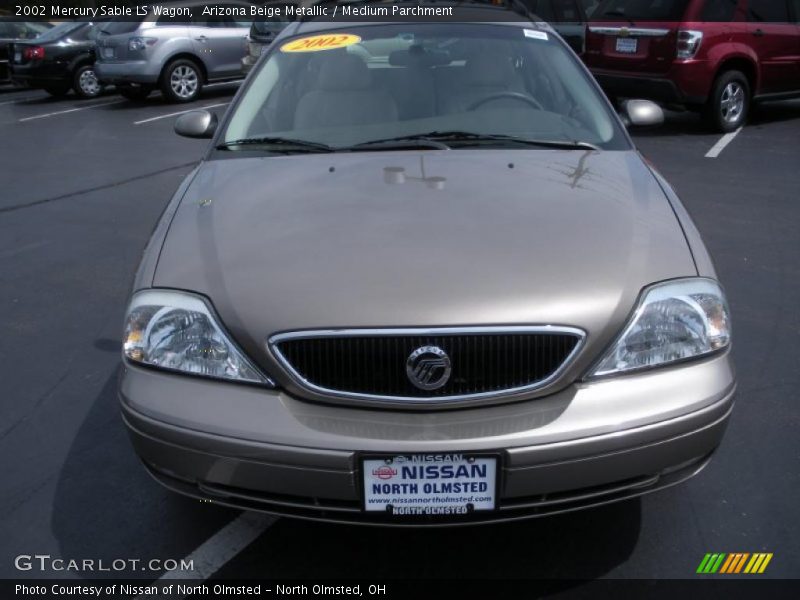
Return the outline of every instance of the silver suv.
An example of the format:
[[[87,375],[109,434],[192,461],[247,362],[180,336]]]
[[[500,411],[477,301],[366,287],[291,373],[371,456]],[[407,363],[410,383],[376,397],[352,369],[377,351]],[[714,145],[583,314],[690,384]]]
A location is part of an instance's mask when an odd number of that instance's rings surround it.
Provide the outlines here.
[[[103,27],[97,40],[95,73],[102,83],[117,85],[121,94],[132,100],[143,100],[158,86],[169,101],[186,102],[195,100],[205,83],[242,78],[240,60],[247,50],[246,45],[250,22],[246,17],[211,17],[202,15],[204,3],[193,1],[160,4],[162,9],[173,9],[158,15],[152,9],[145,18],[126,17],[110,22]],[[249,11],[249,4],[242,2],[230,2],[215,6],[244,8],[244,11],[224,11],[232,13]]]

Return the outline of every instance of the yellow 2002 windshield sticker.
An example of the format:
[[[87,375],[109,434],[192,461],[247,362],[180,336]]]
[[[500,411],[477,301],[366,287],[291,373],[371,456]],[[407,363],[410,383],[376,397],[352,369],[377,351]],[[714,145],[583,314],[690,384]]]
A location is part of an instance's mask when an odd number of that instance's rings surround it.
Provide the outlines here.
[[[307,37],[302,38],[285,43],[280,49],[283,52],[312,52],[342,48],[361,42],[361,37],[351,34],[326,34]]]

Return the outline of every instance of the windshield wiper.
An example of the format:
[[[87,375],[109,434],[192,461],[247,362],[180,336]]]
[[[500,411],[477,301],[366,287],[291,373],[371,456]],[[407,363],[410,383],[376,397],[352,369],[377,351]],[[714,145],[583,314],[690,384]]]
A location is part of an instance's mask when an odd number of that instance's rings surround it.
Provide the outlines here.
[[[433,131],[427,133],[401,138],[396,138],[397,140],[410,139],[419,139],[437,142],[458,143],[468,143],[497,142],[512,143],[532,146],[567,149],[584,149],[599,150],[600,148],[588,142],[569,140],[545,140],[531,139],[502,134],[486,134],[464,131]]]
[[[332,152],[336,149],[324,144],[310,141],[278,137],[256,137],[252,138],[244,138],[219,144],[215,148],[218,150],[227,150],[234,146],[277,146],[279,152]]]
[[[346,148],[345,150],[365,149],[374,146],[397,144],[409,142],[422,142],[441,149],[449,149],[453,143],[470,143],[479,144],[483,142],[498,142],[511,143],[542,147],[568,149],[584,149],[599,150],[600,148],[587,142],[568,140],[538,140],[500,134],[482,134],[473,132],[453,130],[455,131],[435,131],[392,138],[369,141]]]
[[[349,151],[366,149],[373,150],[389,150],[399,148],[425,148],[445,150],[450,149],[448,145],[436,139],[431,139],[430,134],[416,134],[412,135],[373,140],[353,145],[341,149]]]

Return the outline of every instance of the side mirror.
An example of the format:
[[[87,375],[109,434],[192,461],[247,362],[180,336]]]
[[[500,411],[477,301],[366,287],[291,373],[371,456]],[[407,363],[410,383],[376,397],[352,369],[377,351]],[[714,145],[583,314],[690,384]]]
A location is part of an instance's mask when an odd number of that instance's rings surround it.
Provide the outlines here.
[[[631,127],[650,127],[662,125],[664,121],[664,113],[660,106],[652,101],[639,99],[628,100],[623,103],[623,110],[622,117],[626,126]]]
[[[215,114],[205,110],[196,110],[184,114],[177,119],[175,123],[174,129],[177,134],[185,137],[194,138],[212,138],[218,124],[218,118]]]

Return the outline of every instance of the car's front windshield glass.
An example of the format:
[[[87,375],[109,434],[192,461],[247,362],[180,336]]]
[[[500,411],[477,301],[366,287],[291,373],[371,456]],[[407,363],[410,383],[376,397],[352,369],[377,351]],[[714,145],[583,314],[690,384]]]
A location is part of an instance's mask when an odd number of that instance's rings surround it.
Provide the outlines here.
[[[221,143],[231,150],[258,150],[258,139],[309,142],[337,149],[411,136],[442,138],[450,147],[454,132],[473,135],[470,145],[462,138],[462,146],[475,145],[477,136],[496,136],[496,140],[483,139],[487,147],[517,147],[511,139],[589,145],[605,149],[622,149],[630,147],[607,103],[567,47],[550,32],[513,25],[457,24],[442,25],[426,23],[358,26],[295,36],[278,41],[252,79],[234,111]],[[449,134],[448,140],[437,134]]]

